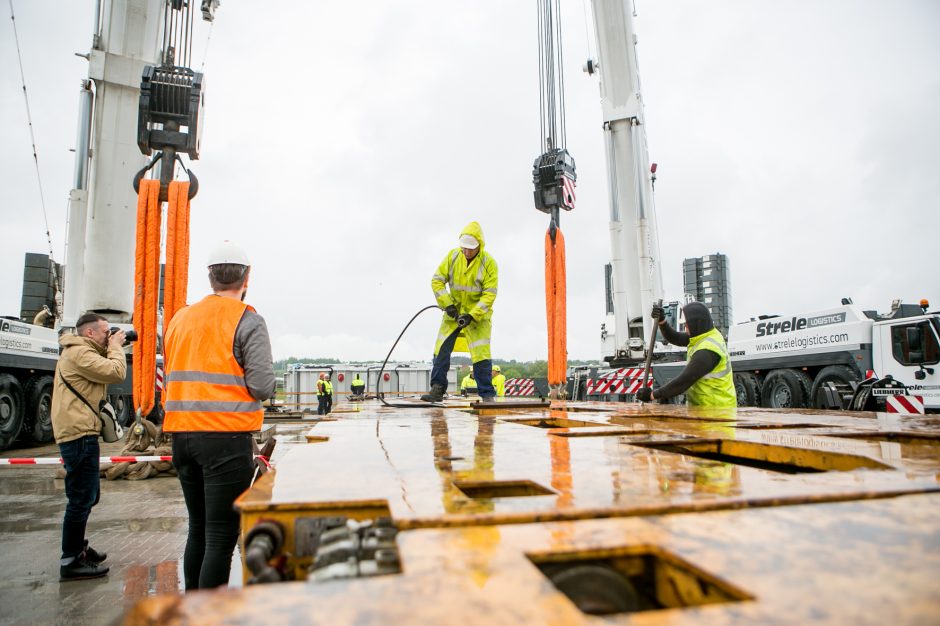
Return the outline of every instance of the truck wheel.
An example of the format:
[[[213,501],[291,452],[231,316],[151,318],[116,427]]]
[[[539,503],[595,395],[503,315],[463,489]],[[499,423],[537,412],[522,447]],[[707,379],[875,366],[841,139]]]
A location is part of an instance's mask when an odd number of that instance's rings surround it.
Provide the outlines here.
[[[824,392],[824,388],[827,383],[833,383],[840,393],[851,392],[852,388],[851,383],[858,381],[858,377],[849,367],[842,365],[832,365],[824,368],[818,373],[812,387],[811,398],[813,408],[828,409],[833,408],[827,404]]]
[[[0,374],[0,451],[9,447],[20,433],[24,418],[24,408],[22,388],[16,378],[8,374]]]
[[[132,403],[132,397],[128,395],[113,394],[108,396],[108,401],[113,407],[118,422],[122,427],[127,428],[133,420],[134,415],[131,409]]]
[[[761,403],[763,407],[774,408],[805,408],[807,394],[802,383],[798,372],[790,369],[778,369],[770,372],[766,377],[761,388]]]
[[[51,376],[33,377],[26,385],[26,411],[23,430],[30,441],[37,443],[49,443],[53,437],[51,414],[53,380]]]
[[[760,406],[760,386],[757,377],[751,373],[737,373],[733,375],[737,399],[737,406],[742,407],[749,407]]]

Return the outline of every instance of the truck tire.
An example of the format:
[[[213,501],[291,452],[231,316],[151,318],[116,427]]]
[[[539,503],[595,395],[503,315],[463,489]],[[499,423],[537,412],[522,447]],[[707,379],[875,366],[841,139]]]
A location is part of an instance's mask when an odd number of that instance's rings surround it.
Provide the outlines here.
[[[779,369],[770,371],[765,378],[761,387],[761,406],[771,408],[805,408],[808,394],[804,389],[804,382],[800,378],[800,373],[807,379],[806,375],[791,369]]]
[[[27,383],[25,392],[26,404],[26,410],[23,428],[23,432],[30,441],[37,443],[49,443],[53,438],[53,431],[51,417],[53,378],[49,376],[38,376],[33,378]]]
[[[737,399],[737,406],[742,407],[753,407],[760,406],[761,395],[760,394],[760,385],[756,376],[751,373],[737,373],[733,375]]]
[[[9,374],[0,374],[0,450],[8,448],[20,433],[24,418],[24,405],[22,388],[17,379]]]
[[[125,428],[129,427],[134,419],[134,414],[132,410],[132,396],[116,394],[112,394],[108,396],[108,401],[114,409],[117,420],[120,425]]]
[[[847,392],[852,390],[851,383],[859,381],[858,377],[852,369],[844,365],[832,365],[824,368],[818,373],[812,387],[811,394],[811,404],[812,408],[828,409],[832,407],[827,405],[823,390],[826,383],[834,383],[837,388],[840,392]]]

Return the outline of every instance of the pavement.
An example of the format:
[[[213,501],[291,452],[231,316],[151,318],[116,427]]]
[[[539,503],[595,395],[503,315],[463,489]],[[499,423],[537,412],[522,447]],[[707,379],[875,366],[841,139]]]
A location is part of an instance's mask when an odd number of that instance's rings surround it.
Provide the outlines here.
[[[0,466],[0,553],[4,566],[0,573],[0,625],[40,624],[101,625],[117,623],[128,607],[144,597],[167,593],[183,593],[182,560],[186,540],[188,516],[178,480],[171,476],[135,481],[121,480],[101,482],[101,501],[91,512],[86,536],[93,547],[108,554],[109,575],[101,579],[59,582],[61,528],[66,502],[63,480],[56,478],[57,465],[38,466]],[[59,457],[58,446],[50,445],[15,448],[0,452],[0,457]],[[308,429],[309,425],[278,425],[280,450],[275,450],[275,460],[297,439],[296,432]],[[230,586],[241,586],[240,554],[235,549]],[[103,456],[119,454],[121,442],[113,444],[101,444]]]

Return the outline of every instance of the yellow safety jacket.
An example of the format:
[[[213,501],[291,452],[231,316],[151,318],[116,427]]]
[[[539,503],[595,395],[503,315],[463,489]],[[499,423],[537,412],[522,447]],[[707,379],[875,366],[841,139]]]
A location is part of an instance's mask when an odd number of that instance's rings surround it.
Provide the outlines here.
[[[218,431],[227,432],[242,432],[260,430],[263,419],[263,405],[250,394],[244,378],[244,370],[235,359],[232,348],[237,327],[248,305],[232,298],[210,295],[197,303],[179,310],[174,316],[168,328],[165,343],[166,394],[164,432]]]
[[[476,391],[477,387],[477,382],[469,374],[464,377],[461,383],[461,391],[473,389],[472,390]]]
[[[452,352],[469,352],[473,363],[492,358],[490,347],[492,307],[497,295],[498,279],[498,264],[484,249],[484,239],[482,229],[477,222],[470,222],[460,234],[470,234],[481,243],[477,255],[468,263],[459,247],[448,252],[432,277],[431,286],[438,305],[443,309],[452,304],[456,306],[460,314],[469,313],[474,321],[460,332]],[[444,340],[457,329],[457,321],[445,313],[442,318],[434,351],[437,356]]]
[[[505,396],[505,385],[506,377],[500,373],[492,377],[492,383],[496,391],[496,395],[499,397]]]
[[[324,393],[328,395],[332,395],[333,391],[333,387],[332,383],[328,380],[322,382],[324,382]]]
[[[685,393],[689,406],[702,406],[731,408],[736,407],[736,393],[733,381],[732,369],[729,359],[725,342],[719,331],[714,328],[707,332],[690,338],[687,354],[687,358],[691,360],[694,354],[700,350],[708,350],[717,354],[720,358],[719,362],[712,371],[694,383]]]

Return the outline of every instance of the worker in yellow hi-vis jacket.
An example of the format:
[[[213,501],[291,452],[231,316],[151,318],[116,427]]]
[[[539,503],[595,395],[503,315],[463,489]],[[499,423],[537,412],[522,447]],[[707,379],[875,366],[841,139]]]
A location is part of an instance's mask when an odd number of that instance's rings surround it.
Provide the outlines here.
[[[450,365],[450,356],[453,351],[470,353],[479,395],[485,401],[492,401],[496,394],[492,381],[490,341],[491,337],[493,305],[497,295],[498,269],[495,259],[486,251],[482,227],[476,222],[471,222],[460,232],[459,247],[447,253],[431,280],[431,284],[437,303],[444,311],[435,347],[430,392],[420,398],[425,401],[441,402],[447,389],[447,375]]]

